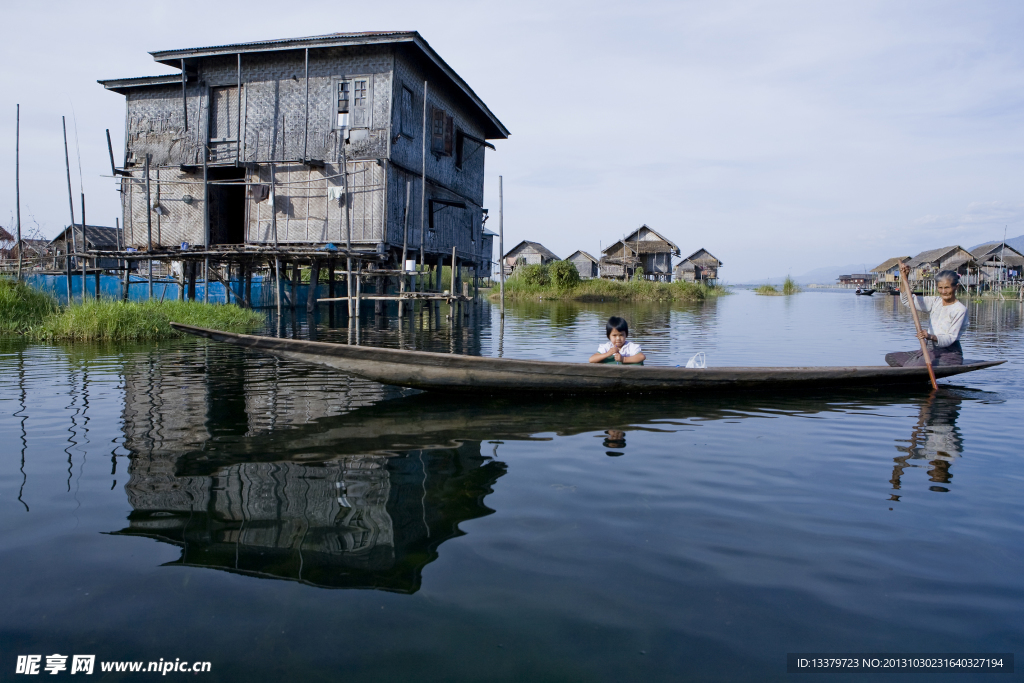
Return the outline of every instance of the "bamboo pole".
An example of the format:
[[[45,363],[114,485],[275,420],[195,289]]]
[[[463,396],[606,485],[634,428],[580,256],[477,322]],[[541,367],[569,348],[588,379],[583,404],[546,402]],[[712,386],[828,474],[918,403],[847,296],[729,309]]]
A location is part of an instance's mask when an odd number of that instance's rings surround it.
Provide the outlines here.
[[[20,212],[20,104],[16,104],[16,109],[16,215],[16,235],[18,251],[17,278],[19,282],[22,280],[23,252]]]
[[[147,251],[151,253],[153,248],[152,237],[152,217],[151,194],[149,155],[147,152],[144,164],[146,200],[147,230]],[[148,262],[148,299],[152,301],[153,295],[153,263],[151,258]]]
[[[503,322],[505,314],[505,260],[503,245],[503,177],[499,175],[499,263],[500,285],[500,316]]]
[[[926,364],[933,389],[937,390],[937,384],[931,358],[928,350],[926,341],[920,336],[923,331],[914,299],[914,295],[905,272],[900,268],[901,285],[904,287],[908,301],[919,340],[924,359]]]
[[[404,226],[403,233],[403,243],[400,270],[404,273],[400,276],[399,285],[399,291],[400,295],[404,295],[405,291],[407,247],[408,245],[408,228],[409,206],[411,199],[411,183],[407,178],[406,183],[406,196],[403,221]],[[404,309],[404,302],[399,298],[398,309],[399,318],[403,317]]]
[[[65,117],[62,117],[62,124],[64,140],[67,182],[70,214],[71,222],[70,226],[72,247],[74,249],[74,224],[73,194],[71,184],[69,158],[67,143],[66,126],[66,122]],[[67,235],[65,235],[66,268],[67,280],[67,289],[68,303],[72,303],[72,292],[71,249],[68,248],[68,242]]]
[[[425,266],[425,226],[424,226],[426,206],[426,171],[427,115],[428,83],[425,79],[424,86],[421,143],[421,190],[420,213],[419,245],[420,249],[420,267]],[[426,291],[425,276],[423,290]]]
[[[86,230],[85,205],[84,192],[80,194],[81,200],[82,229],[82,252],[86,252]],[[86,267],[86,259],[83,255],[81,259],[82,287],[82,300],[84,304],[86,300],[86,280],[87,276]]]

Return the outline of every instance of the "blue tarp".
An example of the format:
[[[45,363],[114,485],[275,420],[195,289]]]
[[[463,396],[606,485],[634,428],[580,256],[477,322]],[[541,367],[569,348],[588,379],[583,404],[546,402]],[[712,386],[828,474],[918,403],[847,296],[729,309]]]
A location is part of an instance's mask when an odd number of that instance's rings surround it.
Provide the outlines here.
[[[62,275],[26,274],[25,282],[36,289],[49,293],[62,305],[67,303],[67,276]],[[180,284],[171,279],[153,279],[153,299],[173,300],[180,298]],[[122,299],[123,283],[120,277],[103,273],[100,277],[100,297],[106,299]],[[209,302],[214,303],[236,303],[235,294],[241,296],[241,284],[233,279],[231,286],[232,294],[229,302],[227,291],[221,282],[211,282]],[[253,305],[274,305],[273,285],[269,283],[265,293],[262,276],[253,276],[252,287]],[[129,286],[129,300],[136,301],[149,299],[149,289],[147,281],[132,275]],[[82,293],[82,274],[72,274],[72,298],[80,302]],[[96,294],[95,287],[96,277],[90,274],[85,276],[86,292],[87,297],[94,298]],[[196,301],[203,301],[206,283],[200,279],[196,281]],[[301,287],[303,298],[308,287]]]

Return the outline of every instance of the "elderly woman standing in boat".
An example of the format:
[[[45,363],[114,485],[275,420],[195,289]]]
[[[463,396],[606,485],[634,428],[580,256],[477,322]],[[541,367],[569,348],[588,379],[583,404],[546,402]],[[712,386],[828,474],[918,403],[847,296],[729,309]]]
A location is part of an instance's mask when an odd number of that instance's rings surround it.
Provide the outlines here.
[[[959,277],[954,271],[944,270],[935,274],[936,290],[939,296],[919,296],[911,294],[914,306],[920,311],[928,313],[929,317],[928,329],[923,329],[917,336],[927,343],[933,366],[963,365],[963,357],[960,338],[968,323],[968,314],[967,307],[956,299],[956,289],[959,283]],[[886,354],[885,361],[891,366],[898,367],[921,366],[925,365],[922,350],[907,352],[898,352]],[[906,263],[899,265],[903,278],[908,279],[909,267]],[[901,302],[909,307],[911,303],[907,298],[908,294],[901,287]]]

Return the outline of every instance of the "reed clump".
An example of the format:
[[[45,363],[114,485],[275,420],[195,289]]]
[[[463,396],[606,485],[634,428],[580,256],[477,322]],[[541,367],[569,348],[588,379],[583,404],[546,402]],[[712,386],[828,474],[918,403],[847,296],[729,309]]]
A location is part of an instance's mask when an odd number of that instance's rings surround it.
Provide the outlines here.
[[[34,289],[22,282],[5,278],[1,278],[0,283],[0,333],[24,333],[57,310],[56,301],[49,295]]]
[[[791,277],[787,276],[784,281],[781,291],[773,285],[767,283],[756,288],[755,293],[761,295],[771,296],[790,295],[798,293],[802,291],[800,287]]]
[[[728,293],[723,286],[677,281],[669,283],[652,281],[641,277],[628,281],[600,279],[581,280],[572,262],[560,261],[547,265],[534,265],[520,266],[515,275],[506,281],[505,294],[508,299],[554,299],[584,302],[613,301],[698,301]],[[500,295],[492,290],[491,299]]]
[[[262,315],[252,310],[229,305],[219,305],[190,301],[153,301],[127,302],[100,300],[66,306],[48,315],[37,325],[28,330],[26,335],[39,341],[63,341],[82,342],[105,341],[148,341],[184,336],[169,326],[171,321],[226,331],[243,332],[257,328],[264,320]]]

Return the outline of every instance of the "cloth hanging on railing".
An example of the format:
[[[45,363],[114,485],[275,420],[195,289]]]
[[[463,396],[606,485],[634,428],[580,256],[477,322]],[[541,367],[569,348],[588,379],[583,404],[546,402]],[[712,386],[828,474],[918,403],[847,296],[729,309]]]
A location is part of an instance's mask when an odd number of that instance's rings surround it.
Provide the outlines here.
[[[255,202],[259,203],[268,199],[270,195],[270,186],[265,184],[249,185],[249,195]]]
[[[340,202],[344,200],[345,192],[345,188],[342,186],[330,186],[327,188],[328,192],[328,196],[329,200],[336,200]]]

